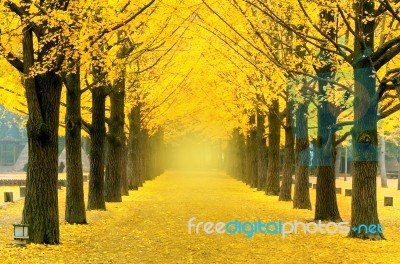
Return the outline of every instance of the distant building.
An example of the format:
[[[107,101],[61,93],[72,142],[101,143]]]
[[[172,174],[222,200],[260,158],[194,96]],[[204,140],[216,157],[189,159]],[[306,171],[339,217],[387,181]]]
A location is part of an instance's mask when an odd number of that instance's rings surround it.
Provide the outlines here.
[[[11,136],[7,136],[5,137],[0,139],[0,171],[14,171],[15,169],[14,165],[15,165],[24,147],[25,143],[24,141],[16,139]]]
[[[26,142],[24,146],[24,147],[20,153],[20,154],[14,165],[14,171],[23,171],[26,169],[28,161],[28,143]]]
[[[7,111],[5,107],[0,105],[0,171],[4,171],[8,172],[18,170],[14,167],[21,154],[27,142],[26,131],[25,127],[23,123],[26,119],[26,117],[20,116]]]
[[[26,171],[28,160],[28,143],[26,129],[24,123],[28,118],[25,116],[20,116],[8,111],[4,106],[0,105],[0,172],[21,172]],[[90,168],[90,163],[89,158],[84,149],[88,150],[90,145],[90,140],[87,138],[83,138],[82,159],[83,171],[88,172]],[[58,146],[59,150],[59,165],[62,161],[66,167],[65,138],[60,137]],[[64,168],[64,173],[67,168]]]

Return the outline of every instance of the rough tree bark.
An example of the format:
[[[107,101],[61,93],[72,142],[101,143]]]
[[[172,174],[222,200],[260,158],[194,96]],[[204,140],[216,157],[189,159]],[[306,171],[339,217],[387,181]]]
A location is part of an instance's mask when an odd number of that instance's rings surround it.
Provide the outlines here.
[[[386,188],[388,187],[387,182],[386,166],[385,161],[385,157],[386,153],[385,148],[385,138],[382,136],[379,137],[380,145],[380,153],[379,162],[381,181],[381,186],[382,188]]]
[[[237,128],[234,128],[232,132],[232,138],[230,141],[229,149],[230,157],[230,175],[236,179],[238,179],[238,167],[237,142],[237,138],[239,133]]]
[[[164,129],[162,128],[159,129],[158,138],[158,163],[157,168],[158,166],[158,173],[156,174],[161,175],[163,172],[164,174],[165,166],[165,150],[164,133]]]
[[[30,225],[29,237],[31,242],[37,243],[54,244],[59,244],[59,222],[57,180],[58,182],[58,139],[59,109],[62,86],[62,82],[61,78],[54,70],[50,70],[43,74],[39,74],[34,77],[31,76],[31,68],[34,64],[34,47],[32,29],[28,27],[23,29],[23,70],[25,78],[24,85],[26,92],[29,116],[27,124],[28,148],[27,191],[23,211],[22,222]],[[37,61],[44,61],[47,54],[56,44],[51,41],[43,46],[38,55]]]
[[[139,155],[140,163],[140,173],[141,177],[140,178],[139,187],[142,187],[145,182],[145,181],[149,180],[149,154],[151,151],[148,140],[149,138],[148,130],[146,129],[142,129],[141,128],[139,137],[140,139],[140,157]]]
[[[398,185],[397,189],[400,190],[400,158],[397,158],[397,162],[398,166],[397,165],[398,169]]]
[[[70,73],[65,78],[65,82],[67,98],[66,99],[65,136],[66,146],[66,178],[68,183],[67,186],[66,196],[65,217],[66,222],[73,224],[87,224],[84,199],[83,180],[81,144],[81,106],[80,67],[73,62],[72,68],[74,65],[76,69]]]
[[[348,148],[346,145],[345,150],[345,168],[344,181],[347,181],[348,167]]]
[[[338,113],[334,112],[335,106],[326,100],[327,96],[328,82],[324,80],[332,78],[332,73],[325,71],[330,69],[329,64],[327,69],[321,69],[317,75],[322,79],[318,81],[318,95],[323,99],[318,102],[318,126],[316,147],[315,152],[317,163],[317,186],[316,191],[315,220],[337,221],[341,221],[340,213],[339,213],[336,196],[335,155],[335,132],[330,129],[336,124]]]
[[[105,202],[122,202],[121,191],[121,185],[122,173],[124,169],[122,166],[123,150],[125,144],[124,127],[124,121],[125,117],[124,112],[125,88],[125,77],[122,75],[113,85],[111,93],[109,94],[110,102],[110,117],[108,120],[109,131],[107,137],[108,144],[107,153],[107,162],[105,176]]]
[[[342,149],[342,144],[340,144],[336,146],[335,163],[335,178],[338,179],[339,179],[341,165]]]
[[[243,155],[244,147],[244,137],[242,133],[241,135],[239,128],[234,128],[232,134],[232,138],[229,145],[229,157],[230,161],[229,170],[230,175],[236,179],[241,180],[243,180],[244,170],[244,159]]]
[[[245,142],[244,135],[238,131],[238,134],[236,139],[237,139],[236,143],[236,147],[237,167],[237,175],[238,179],[244,182],[245,180],[245,158],[244,154],[245,148]]]
[[[293,204],[293,207],[297,209],[312,209],[309,193],[309,178],[308,174],[310,159],[309,145],[308,130],[308,122],[307,118],[308,108],[308,103],[306,102],[304,103],[299,103],[295,112],[295,121],[296,125],[295,130],[295,159],[296,165],[295,184]]]
[[[153,174],[154,172],[154,177],[158,176],[162,174],[164,169],[163,160],[163,144],[164,130],[160,127],[156,132],[154,136],[154,154],[153,152],[154,159],[153,163],[154,161],[153,167],[154,165]]]
[[[250,131],[250,146],[249,146],[251,154],[250,166],[251,170],[251,187],[253,188],[257,188],[258,174],[258,168],[257,149],[257,145],[256,141],[257,137],[256,136],[257,132],[256,129],[254,129]]]
[[[121,185],[121,195],[124,196],[129,196],[128,173],[127,168],[128,153],[128,149],[127,145],[124,145],[123,148],[122,164]],[[126,141],[126,139],[123,140]]]
[[[341,219],[337,205],[335,179],[336,181],[335,158],[335,132],[331,128],[337,123],[337,118],[341,111],[340,107],[336,106],[336,102],[331,102],[328,97],[331,89],[333,88],[328,81],[334,79],[336,70],[334,63],[331,60],[331,53],[321,50],[318,56],[322,63],[316,70],[317,75],[320,79],[318,81],[318,94],[319,98],[317,111],[318,117],[318,125],[317,138],[314,150],[314,155],[316,159],[317,170],[316,174],[317,178],[315,213],[315,220],[341,221]],[[336,29],[334,25],[335,21],[335,15],[333,11],[324,9],[320,14],[321,21],[320,26],[322,31],[326,33],[331,39],[336,39]],[[338,159],[340,162],[340,155]]]
[[[90,168],[89,183],[88,206],[88,210],[106,210],[104,195],[104,149],[106,132],[105,123],[105,101],[106,95],[104,86],[100,86],[92,89],[92,123],[90,129],[91,144],[90,153]]]
[[[265,135],[265,115],[261,113],[258,109],[257,112],[257,142],[256,140],[257,148],[257,190],[262,191],[265,187],[266,179],[267,175],[267,171],[266,148],[266,139],[264,133]]]
[[[247,136],[245,138],[245,154],[244,156],[245,160],[244,165],[245,181],[246,185],[251,185],[251,170],[250,154],[251,156],[249,145],[249,134],[247,134]]]
[[[158,142],[157,136],[158,138],[157,133],[159,132],[157,132],[151,136],[150,139],[150,143],[152,147],[152,150],[150,158],[150,179],[153,180],[157,176],[157,172],[158,154],[158,147],[157,140]]]
[[[268,164],[265,191],[267,195],[279,195],[280,184],[279,177],[279,167],[280,159],[279,155],[280,151],[280,128],[281,124],[279,108],[279,100],[273,100],[268,113],[269,134],[268,135]]]
[[[282,182],[279,195],[279,201],[291,201],[292,184],[293,166],[293,160],[295,159],[294,154],[294,144],[293,129],[291,124],[291,120],[290,109],[288,106],[286,112],[286,124],[284,128],[285,132],[285,148],[283,166],[283,171]]]
[[[372,224],[376,225],[380,224],[377,210],[376,187],[376,183],[378,156],[377,146],[378,146],[377,126],[378,98],[376,88],[376,82],[375,69],[371,66],[369,57],[364,55],[374,50],[374,40],[375,20],[366,20],[367,16],[371,16],[375,13],[373,1],[356,1],[353,6],[356,15],[355,22],[355,33],[362,37],[354,39],[354,56],[356,59],[353,64],[354,71],[354,124],[352,132],[353,158],[352,200],[351,207],[351,227],[357,227],[363,224],[368,226]],[[373,233],[363,230],[360,231],[351,229],[349,235],[351,237],[364,238],[376,240],[383,239],[384,237],[383,233]]]
[[[152,137],[152,144],[153,148],[152,155],[151,159],[152,159],[151,179],[155,179],[159,174],[159,161],[160,163],[159,157],[159,153],[160,139],[159,130],[157,130],[155,134]]]
[[[154,134],[152,135],[148,135],[147,144],[147,148],[148,152],[146,153],[147,161],[147,180],[153,180],[155,176],[155,156],[156,152],[155,145],[155,136]]]
[[[141,176],[140,150],[141,145],[140,140],[140,103],[132,108],[129,114],[129,131],[128,148],[127,173],[129,189],[132,190],[137,190],[140,185],[142,174]]]
[[[256,137],[257,131],[255,127],[255,116],[254,114],[249,117],[249,119],[250,129],[248,134],[246,147],[247,149],[246,161],[247,165],[246,164],[247,172],[246,172],[248,179],[248,183],[252,188],[256,188],[257,186],[257,152]]]
[[[36,243],[55,244],[59,244],[59,224],[58,201],[58,139],[59,107],[62,83],[61,78],[54,72],[48,72],[34,78],[36,93],[30,97],[36,96],[36,103],[31,105],[28,101],[29,117],[27,125],[28,141],[28,155],[27,190],[23,212],[23,217],[22,222],[30,225],[30,241]],[[36,114],[41,115],[38,119]]]
[[[29,236],[32,243],[59,244],[59,222],[57,182],[58,178],[58,139],[59,109],[62,86],[62,80],[59,71],[64,60],[63,47],[63,40],[59,34],[60,28],[57,23],[30,23],[31,14],[29,7],[32,3],[28,0],[16,4],[11,1],[1,1],[5,8],[21,18],[20,27],[22,31],[22,61],[10,52],[5,57],[23,76],[23,82],[28,110],[28,121],[26,126],[28,139],[28,147],[27,190],[22,217],[22,223],[30,225]],[[41,1],[36,4],[38,8],[50,13],[67,9],[69,2],[62,0],[53,2]],[[33,31],[36,37],[34,42]],[[36,65],[40,67],[38,71]]]
[[[234,175],[232,173],[233,169],[233,165],[232,156],[233,158],[232,151],[232,139],[229,139],[227,143],[227,147],[225,151],[224,161],[224,165],[227,175],[232,176]]]

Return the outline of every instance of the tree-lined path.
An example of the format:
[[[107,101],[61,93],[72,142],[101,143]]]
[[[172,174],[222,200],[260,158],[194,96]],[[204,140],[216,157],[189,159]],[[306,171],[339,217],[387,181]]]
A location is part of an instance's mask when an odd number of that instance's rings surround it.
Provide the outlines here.
[[[32,244],[22,250],[13,246],[11,224],[18,219],[23,201],[0,208],[0,263],[197,263],[396,263],[400,256],[397,246],[400,242],[398,234],[400,224],[399,215],[400,208],[398,204],[391,208],[383,208],[381,201],[378,207],[382,217],[381,221],[388,240],[376,241],[345,239],[346,235],[298,234],[288,235],[283,240],[280,235],[256,234],[251,239],[246,239],[244,234],[205,234],[203,230],[200,234],[188,234],[188,220],[192,217],[196,217],[194,223],[211,221],[215,223],[221,221],[226,223],[237,219],[242,222],[260,220],[264,223],[271,221],[311,221],[314,213],[308,210],[293,210],[291,202],[278,202],[276,198],[255,190],[219,171],[168,171],[153,181],[147,182],[137,191],[131,191],[129,196],[123,196],[123,203],[107,203],[107,211],[87,211],[89,225],[68,225],[62,221],[60,226],[62,242],[60,246],[46,246]],[[344,222],[350,219],[350,198],[338,194],[338,200]],[[60,192],[60,208],[65,204],[64,188]],[[310,191],[311,200],[315,202],[315,190]],[[389,185],[393,185],[395,181],[389,181]],[[397,191],[391,186],[390,191]],[[339,180],[338,185],[345,184]]]
[[[0,172],[21,173],[26,191],[24,201],[8,205],[1,212],[4,216],[0,243],[5,243],[4,258],[22,255],[26,261],[67,262],[72,258],[86,258],[90,262],[198,262],[202,263],[267,262],[372,262],[399,263],[398,233],[400,176],[400,0],[345,0],[341,1],[307,0],[280,1],[242,0],[215,1],[207,0],[92,0],[0,0]],[[222,221],[227,223],[234,220],[249,223],[257,221],[329,221],[332,228],[343,222],[349,223],[343,234],[303,234],[282,236],[257,234],[248,239],[242,234],[205,234],[212,222]],[[33,245],[17,250],[8,243],[12,223],[29,224],[29,240]],[[193,218],[195,223],[211,221],[200,234],[188,234],[188,221]],[[195,169],[218,168],[221,172],[171,171],[188,167]],[[66,189],[59,191],[60,174],[64,169]],[[10,201],[11,194],[6,192],[4,202]],[[87,154],[91,163],[82,160]]]

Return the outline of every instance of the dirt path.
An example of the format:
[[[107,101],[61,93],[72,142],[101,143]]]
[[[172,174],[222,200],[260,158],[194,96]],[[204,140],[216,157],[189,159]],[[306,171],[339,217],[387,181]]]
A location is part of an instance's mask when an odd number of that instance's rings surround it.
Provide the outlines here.
[[[398,263],[400,256],[398,229],[400,222],[400,207],[385,208],[380,207],[381,222],[388,240],[375,242],[349,239],[344,235],[334,234],[292,234],[283,239],[281,235],[262,234],[258,233],[247,239],[245,234],[206,234],[203,230],[197,235],[193,226],[192,234],[188,234],[188,220],[195,216],[194,224],[201,222],[228,222],[236,220],[254,222],[260,220],[264,223],[271,221],[304,221],[311,220],[314,212],[306,210],[293,210],[291,202],[278,202],[276,197],[269,197],[221,173],[215,172],[168,172],[153,181],[145,183],[144,187],[134,192],[121,203],[107,204],[107,211],[98,212],[92,211],[88,212],[89,225],[81,226],[61,224],[61,245],[57,246],[30,245],[25,250],[13,247],[11,224],[20,218],[23,203],[19,202],[0,209],[0,263],[162,263],[357,263]],[[349,221],[350,198],[343,195],[339,197],[339,205],[344,220]],[[60,192],[60,219],[63,219],[63,207],[65,203],[65,189]],[[311,197],[315,201],[315,190],[311,190]],[[11,257],[23,256],[17,261]]]

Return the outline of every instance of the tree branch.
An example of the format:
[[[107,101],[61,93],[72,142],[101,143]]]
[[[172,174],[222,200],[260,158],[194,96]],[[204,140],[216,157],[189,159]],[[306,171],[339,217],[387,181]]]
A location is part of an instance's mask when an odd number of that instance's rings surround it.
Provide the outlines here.
[[[395,106],[388,110],[387,110],[379,115],[378,116],[378,120],[383,119],[393,114],[394,113],[395,113],[400,110],[400,103],[396,105]]]
[[[394,58],[394,57],[400,53],[400,36],[395,40],[398,42],[394,43],[393,42],[392,48],[388,48],[383,54],[373,61],[375,70],[377,71],[388,62]],[[374,55],[373,53],[372,56]]]
[[[338,146],[340,144],[346,140],[347,138],[347,137],[351,135],[351,131],[346,132],[344,135],[343,135],[337,140],[334,142],[334,147]]]
[[[90,135],[92,130],[92,125],[85,121],[86,120],[81,119],[82,125],[82,129]]]
[[[20,59],[15,56],[10,52],[5,57],[8,62],[16,69],[21,73],[24,73],[24,68],[23,63]]]
[[[152,0],[144,6],[142,8],[127,19],[124,21],[110,28],[105,29],[99,33],[97,37],[92,41],[92,45],[93,44],[103,37],[106,34],[114,31],[117,30],[126,25],[136,18],[138,16],[141,14],[155,2],[155,0]]]
[[[25,20],[30,14],[24,9],[20,7],[16,4],[13,2],[9,0],[6,0],[5,4],[3,4],[11,10],[9,11],[11,11],[18,15],[21,19],[21,21]],[[37,37],[41,37],[42,36],[40,28],[34,23],[30,21],[28,21],[28,23],[31,27],[33,31],[36,35]]]
[[[360,37],[354,30],[351,26],[345,15],[343,10],[342,9],[338,3],[337,6],[339,13],[341,16],[347,28],[352,35],[361,43],[364,41],[360,38]]]
[[[386,7],[386,8],[390,13],[393,17],[394,18],[400,22],[400,18],[396,11],[395,11],[391,5],[388,0],[382,0],[384,1],[379,1],[380,3]]]

